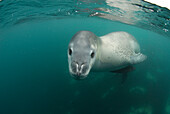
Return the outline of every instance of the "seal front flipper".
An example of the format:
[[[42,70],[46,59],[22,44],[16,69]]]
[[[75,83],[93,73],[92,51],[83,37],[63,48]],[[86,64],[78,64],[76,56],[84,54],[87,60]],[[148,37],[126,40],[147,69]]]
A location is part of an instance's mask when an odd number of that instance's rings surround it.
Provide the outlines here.
[[[135,70],[135,67],[134,67],[130,65],[126,67],[124,67],[124,68],[112,71],[110,72],[117,73],[125,73]]]
[[[122,75],[122,79],[121,84],[125,84],[124,83],[126,80],[128,76],[128,74],[127,73],[132,71],[135,70],[135,67],[134,67],[130,65],[126,67],[118,70],[112,71],[110,72],[117,73],[121,73]]]
[[[136,64],[144,61],[145,59],[146,61],[147,56],[144,55],[140,53],[136,54],[130,57],[130,63],[132,64]]]

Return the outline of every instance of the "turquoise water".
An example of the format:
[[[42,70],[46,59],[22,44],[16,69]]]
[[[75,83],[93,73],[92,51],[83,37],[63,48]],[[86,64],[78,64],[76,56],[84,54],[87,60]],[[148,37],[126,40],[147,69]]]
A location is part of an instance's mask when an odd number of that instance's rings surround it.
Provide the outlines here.
[[[57,3],[53,1],[43,2],[39,1],[21,2],[21,0],[13,1],[5,1],[0,2],[0,12],[14,6],[19,9],[15,9],[15,17],[10,17],[11,13],[4,12],[0,14],[0,66],[0,114],[170,114],[170,79],[169,75],[170,63],[170,54],[169,23],[168,10],[164,8],[160,9],[168,11],[161,17],[167,17],[165,18],[167,25],[165,26],[160,26],[156,22],[152,22],[157,26],[154,27],[148,23],[143,27],[138,23],[120,23],[118,20],[114,21],[109,20],[96,16],[90,16],[84,13],[78,15],[74,14],[66,16],[63,12],[68,13],[68,9],[63,9],[62,16],[55,16],[39,15],[45,13],[44,11],[54,12],[50,9],[54,10],[60,6],[70,7],[72,6],[63,2],[57,6]],[[77,81],[72,78],[69,73],[67,59],[67,47],[71,38],[76,32],[81,30],[88,30],[93,32],[98,36],[104,35],[111,32],[118,31],[126,31],[133,35],[138,41],[141,47],[141,52],[148,56],[147,60],[141,64],[135,65],[135,71],[129,73],[128,79],[126,81],[122,86],[121,81],[121,75],[108,72],[95,73],[91,72],[85,80]],[[19,2],[23,5],[29,4],[29,7],[21,6],[15,4]],[[32,14],[34,19],[26,18],[28,15]],[[150,5],[153,9],[159,7],[154,5]],[[25,21],[17,20],[21,18],[21,14]],[[152,27],[153,27],[153,30],[147,29],[142,29]],[[19,15],[17,11],[24,12]],[[154,14],[158,20],[158,15]],[[168,29],[162,33],[163,29]],[[95,3],[91,1],[91,2],[96,7]],[[70,2],[72,5],[75,1]],[[106,4],[102,7],[106,8]],[[101,3],[97,5],[102,6]],[[34,8],[31,10],[28,8]],[[105,1],[100,2],[105,3]],[[164,21],[159,22],[163,23]]]

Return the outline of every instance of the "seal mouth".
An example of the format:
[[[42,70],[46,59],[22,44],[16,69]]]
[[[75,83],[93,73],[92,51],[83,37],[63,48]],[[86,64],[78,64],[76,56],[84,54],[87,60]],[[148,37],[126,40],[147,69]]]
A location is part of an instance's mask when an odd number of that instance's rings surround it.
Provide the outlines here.
[[[86,78],[87,77],[81,76],[82,77],[78,76],[74,76],[74,79],[77,80],[82,80]]]
[[[70,73],[72,77],[76,80],[81,80],[86,78],[88,76],[86,75],[82,75],[84,74],[77,72],[79,73]]]

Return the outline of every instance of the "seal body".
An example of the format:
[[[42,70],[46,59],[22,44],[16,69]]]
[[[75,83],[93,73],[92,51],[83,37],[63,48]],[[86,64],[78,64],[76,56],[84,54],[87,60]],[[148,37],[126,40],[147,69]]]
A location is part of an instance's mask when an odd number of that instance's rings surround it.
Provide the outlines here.
[[[135,64],[136,64],[143,61],[145,58],[146,60],[145,56],[141,55],[140,52],[140,47],[138,43],[134,37],[128,33],[126,32],[115,32],[108,34],[99,38],[100,42],[100,45],[98,45],[98,50],[96,60],[94,64],[92,69],[95,71],[111,71],[119,69],[124,67],[128,65]],[[141,56],[139,59],[134,62],[133,61],[132,59],[140,54]]]
[[[77,79],[84,79],[89,74],[90,70],[95,71],[111,71],[118,70],[127,66],[130,65],[136,64],[142,62],[146,59],[146,56],[140,53],[140,47],[138,43],[134,37],[128,33],[126,32],[113,32],[103,36],[99,37],[98,37],[93,33],[89,31],[81,31],[75,34],[69,43],[68,52],[68,58],[69,68],[70,74]]]

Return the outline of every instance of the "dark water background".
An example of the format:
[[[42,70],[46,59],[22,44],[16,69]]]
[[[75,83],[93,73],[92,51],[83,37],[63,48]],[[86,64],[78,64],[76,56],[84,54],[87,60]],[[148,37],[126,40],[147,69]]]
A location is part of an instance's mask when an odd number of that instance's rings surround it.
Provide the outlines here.
[[[103,19],[96,17],[72,17],[68,18],[62,17],[63,18],[39,20],[30,21],[18,24],[13,24],[13,22],[6,24],[11,26],[7,28],[5,22],[1,23],[2,26],[0,30],[0,114],[170,114],[170,77],[169,73],[170,69],[170,38],[167,32],[163,35],[146,30],[129,25]],[[118,31],[126,31],[136,37],[141,47],[141,51],[148,56],[147,60],[141,64],[135,65],[136,70],[130,73],[124,85],[121,84],[121,75],[107,72],[101,73],[90,73],[87,79],[79,81],[74,80],[69,74],[67,59],[67,46],[72,36],[79,30],[88,30],[93,32],[98,36],[104,35],[111,32]]]

